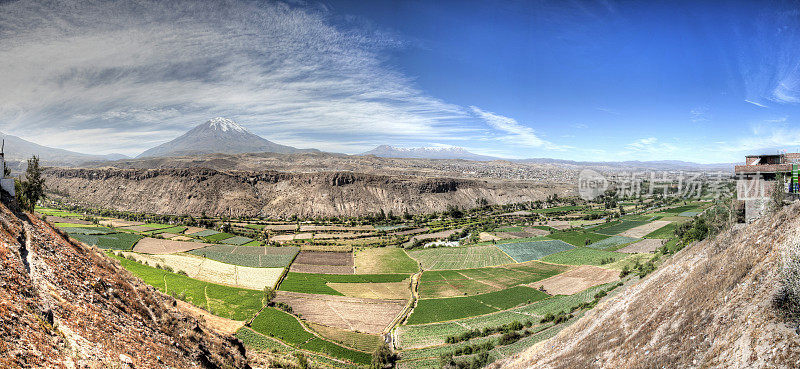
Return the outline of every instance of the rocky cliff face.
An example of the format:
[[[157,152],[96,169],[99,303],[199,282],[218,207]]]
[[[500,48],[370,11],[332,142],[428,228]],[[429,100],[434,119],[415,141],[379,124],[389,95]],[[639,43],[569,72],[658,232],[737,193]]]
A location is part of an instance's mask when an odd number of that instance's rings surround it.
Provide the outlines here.
[[[800,242],[800,205],[796,204],[773,217],[767,217],[755,223],[725,232],[714,239],[694,244],[679,252],[656,271],[637,284],[602,304],[555,337],[517,356],[493,365],[505,368],[796,368],[800,360],[800,337],[797,323],[784,320],[781,310],[776,307],[774,299],[783,282],[781,276],[781,258],[786,248]]]
[[[542,199],[554,193],[564,196],[569,190],[563,186],[526,182],[498,181],[362,174],[346,172],[307,173],[223,171],[199,168],[153,169],[67,169],[53,168],[45,171],[48,187],[55,192],[88,205],[140,212],[245,216],[352,216],[385,211],[418,213],[445,210],[448,204],[464,207],[474,207],[478,198],[486,198],[490,204],[501,204]]]
[[[175,300],[142,283],[115,263],[94,250],[67,240],[56,230],[34,215],[14,210],[5,194],[0,208],[0,320],[0,368],[26,367],[45,368],[166,368],[248,368],[244,348],[237,339],[212,332],[201,322],[179,310]]]

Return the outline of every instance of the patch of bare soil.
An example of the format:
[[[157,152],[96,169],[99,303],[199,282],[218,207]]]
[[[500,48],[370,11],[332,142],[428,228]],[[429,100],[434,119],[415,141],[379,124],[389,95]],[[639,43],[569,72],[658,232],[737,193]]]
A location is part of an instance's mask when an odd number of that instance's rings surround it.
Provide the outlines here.
[[[184,252],[212,245],[207,243],[178,241],[145,237],[138,241],[132,251],[143,253],[154,254],[168,254],[180,252]]]
[[[354,270],[353,266],[333,265],[300,264],[295,262],[291,265],[290,270],[291,272],[306,273],[333,274],[354,274]]]
[[[103,225],[115,227],[122,227],[142,225],[145,224],[144,222],[132,221],[123,220],[119,219],[109,219],[107,220],[102,220],[98,222],[102,225]]]
[[[79,219],[65,218],[56,216],[48,215],[47,217],[46,215],[46,220],[52,224],[57,223],[70,223],[75,224],[90,225],[94,223],[88,221]]]
[[[619,272],[594,266],[582,265],[555,276],[530,284],[531,287],[537,288],[544,287],[544,291],[551,295],[571,295],[585,290],[588,288],[598,285],[615,281],[619,279]]]
[[[798,241],[800,225],[800,204],[795,204],[778,213],[742,227],[734,227],[712,239],[690,245],[667,260],[658,269],[624,291],[602,303],[555,337],[539,344],[522,353],[496,363],[492,367],[526,368],[795,368],[800,361],[800,338],[794,324],[788,324],[772,302],[781,286],[781,255],[789,245]]]
[[[285,303],[292,307],[294,313],[309,321],[338,328],[366,333],[377,334],[381,333],[405,307],[405,301],[389,300],[379,300],[337,296],[306,294],[282,291],[278,291],[275,301]]]
[[[353,253],[326,252],[314,251],[300,251],[295,260],[295,263],[304,264],[315,265],[354,266]]]

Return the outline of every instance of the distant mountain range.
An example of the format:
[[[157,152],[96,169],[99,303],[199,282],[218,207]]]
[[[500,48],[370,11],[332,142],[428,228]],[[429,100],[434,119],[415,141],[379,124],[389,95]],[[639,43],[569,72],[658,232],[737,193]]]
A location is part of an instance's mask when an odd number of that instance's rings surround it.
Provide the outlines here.
[[[274,143],[250,132],[230,119],[217,117],[197,126],[184,134],[170,141],[145,151],[137,157],[185,156],[217,153],[232,154],[262,152],[269,152],[286,154],[306,152],[320,152],[315,149],[300,149],[293,147]]]
[[[482,161],[503,160],[499,158],[476,154],[470,152],[460,147],[427,147],[405,148],[395,147],[387,145],[380,145],[373,149],[358,155],[372,155],[377,157],[392,158],[411,158],[434,159],[458,159],[478,161]]]
[[[4,142],[5,159],[10,162],[23,162],[35,155],[39,156],[40,160],[43,165],[54,166],[72,166],[91,161],[110,161],[128,158],[129,157],[121,154],[96,155],[86,154],[67,150],[48,147],[31,142],[16,136],[4,134],[0,133]]]
[[[732,171],[734,166],[738,163],[724,163],[704,164],[675,160],[647,161],[627,161],[605,162],[579,161],[545,158],[533,158],[529,159],[511,160],[516,162],[532,164],[540,164],[571,165],[581,167],[587,167],[608,168],[626,170],[644,169],[647,170],[678,170],[695,171],[699,170],[704,171]]]
[[[217,117],[199,125],[177,138],[143,152],[137,158],[155,157],[190,156],[221,153],[226,154],[260,153],[264,152],[283,154],[312,153],[322,153],[315,149],[301,149],[272,142],[250,132],[230,119]],[[371,156],[387,158],[432,159],[457,159],[475,161],[489,161],[502,160],[515,163],[563,165],[604,170],[674,170],[697,171],[731,171],[736,163],[704,164],[674,160],[652,161],[629,161],[605,162],[575,161],[549,158],[509,159],[476,154],[460,147],[426,147],[404,148],[387,145],[380,145],[371,150],[355,156]],[[122,160],[130,158],[122,154],[92,155],[43,146],[15,136],[1,134],[5,140],[6,159],[11,165],[12,170],[18,171],[24,167],[24,161],[34,155],[38,155],[45,166],[77,166],[85,163]]]

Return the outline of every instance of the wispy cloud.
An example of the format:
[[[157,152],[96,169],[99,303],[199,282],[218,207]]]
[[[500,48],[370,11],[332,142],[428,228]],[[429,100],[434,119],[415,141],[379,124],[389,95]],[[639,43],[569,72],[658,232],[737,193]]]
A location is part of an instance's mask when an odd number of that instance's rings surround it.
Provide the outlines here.
[[[530,147],[543,148],[551,150],[563,150],[568,147],[556,145],[548,141],[541,139],[532,128],[522,125],[514,119],[491,112],[485,111],[475,106],[470,106],[471,111],[479,118],[486,122],[489,126],[505,134],[501,138],[515,144]]]
[[[628,152],[632,152],[640,154],[646,154],[663,155],[672,153],[678,150],[676,146],[671,144],[659,142],[657,138],[653,137],[639,139],[629,144],[625,147]]]
[[[709,110],[708,107],[700,106],[702,107],[697,107],[690,110],[690,120],[695,123],[706,122],[710,120]]]
[[[371,137],[453,140],[466,131],[459,121],[470,115],[460,107],[431,97],[418,90],[409,78],[382,63],[381,51],[402,46],[402,42],[382,33],[332,27],[324,8],[260,2],[131,1],[127,2],[80,1],[19,1],[0,4],[0,58],[4,67],[0,77],[0,130],[57,146],[84,152],[110,152],[120,150],[133,155],[213,116],[227,116],[266,138],[279,135],[307,148],[321,135],[333,132],[346,142],[359,142]],[[59,140],[59,133],[78,128],[87,132],[106,132],[104,137],[75,134],[68,140]],[[142,131],[151,132],[143,141]]]
[[[746,102],[762,108],[767,108],[767,106],[757,102],[746,99],[744,101]]]

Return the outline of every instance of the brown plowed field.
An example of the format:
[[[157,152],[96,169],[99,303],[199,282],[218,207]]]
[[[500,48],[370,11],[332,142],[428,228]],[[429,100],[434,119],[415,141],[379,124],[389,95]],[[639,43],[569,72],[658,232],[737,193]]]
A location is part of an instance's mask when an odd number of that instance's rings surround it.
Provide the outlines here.
[[[375,334],[381,333],[405,307],[405,301],[377,300],[337,296],[308,294],[279,291],[274,301],[285,303],[292,307],[294,313],[311,322],[359,332]]]
[[[619,234],[622,236],[638,238],[642,238],[648,234],[667,225],[672,222],[663,220],[657,220],[628,230]]]
[[[325,252],[313,251],[301,251],[295,259],[295,263],[315,265],[328,265],[349,266],[353,266],[354,262],[352,253]]]
[[[582,291],[593,286],[615,281],[619,279],[619,272],[614,270],[610,270],[594,266],[583,265],[570,270],[561,274],[530,284],[531,287],[538,288],[543,285],[545,290],[548,294],[555,295],[571,295]]]
[[[186,242],[169,240],[146,237],[137,242],[133,250],[136,252],[152,254],[166,254],[189,251],[212,245],[211,244],[195,242]]]
[[[645,239],[629,245],[621,249],[617,250],[617,252],[626,253],[652,253],[663,245],[667,241],[664,239]]]
[[[324,265],[304,264],[300,264],[295,262],[291,265],[290,270],[291,272],[306,273],[333,274],[354,274],[354,269],[352,266],[332,265]]]

